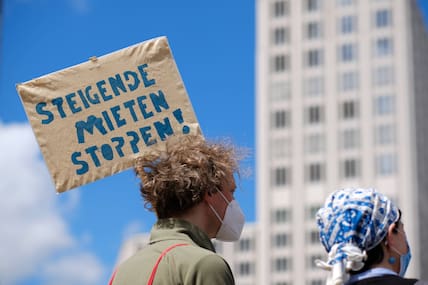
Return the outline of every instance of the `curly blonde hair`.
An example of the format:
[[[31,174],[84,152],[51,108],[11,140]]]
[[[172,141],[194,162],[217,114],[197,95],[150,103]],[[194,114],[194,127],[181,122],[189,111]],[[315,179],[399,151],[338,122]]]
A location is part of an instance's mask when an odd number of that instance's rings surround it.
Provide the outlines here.
[[[239,174],[239,155],[236,148],[231,144],[225,142],[221,143],[211,143],[207,141],[200,135],[186,135],[180,136],[170,137],[166,143],[165,149],[137,158],[135,169],[136,173],[141,179],[140,190],[142,196],[145,201],[145,207],[150,210],[155,212],[158,218],[168,218],[184,212],[202,201],[205,194],[221,191],[221,186],[228,177],[235,173]]]

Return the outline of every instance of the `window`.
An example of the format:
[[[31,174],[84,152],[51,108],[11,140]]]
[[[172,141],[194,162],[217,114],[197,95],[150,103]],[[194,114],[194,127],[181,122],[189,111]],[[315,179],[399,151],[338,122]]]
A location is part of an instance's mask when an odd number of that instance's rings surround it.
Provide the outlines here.
[[[320,106],[312,106],[305,108],[304,114],[305,118],[305,122],[309,124],[316,124],[322,122],[324,118],[324,111],[322,107]]]
[[[291,152],[291,140],[288,138],[276,138],[272,140],[271,145],[272,143],[271,153],[271,157],[274,158],[280,158],[289,157]]]
[[[384,86],[393,83],[394,79],[394,71],[392,67],[393,66],[381,66],[383,67],[379,67],[374,70],[373,79],[373,85],[376,86]]]
[[[312,255],[308,256],[307,261],[307,266],[305,266],[309,269],[313,269],[317,268],[316,264],[315,263],[316,260],[322,260],[323,258],[324,257],[320,254],[315,254],[317,255]]]
[[[273,212],[273,219],[275,223],[285,223],[290,221],[291,219],[291,214],[289,210],[285,209],[278,209]]]
[[[340,46],[339,51],[339,60],[342,62],[349,62],[353,61],[357,59],[357,52],[356,45],[354,44],[344,44]]]
[[[344,16],[340,18],[339,25],[339,32],[342,34],[350,34],[355,32],[356,30],[357,25],[356,24],[356,17],[354,16]]]
[[[290,38],[290,34],[289,28],[282,27],[278,27],[273,30],[273,44],[276,45],[282,45],[286,43],[289,43]]]
[[[381,57],[388,56],[393,54],[393,43],[392,38],[388,37],[383,37],[375,40],[374,45],[374,49],[373,54],[377,57]]]
[[[319,76],[315,76],[317,77],[310,77],[304,80],[304,85],[303,87],[305,95],[309,97],[322,96],[324,92],[324,81],[323,77]]]
[[[243,252],[248,251],[250,251],[252,248],[252,240],[248,238],[241,238],[239,241],[239,251]]]
[[[311,11],[309,12],[320,10],[321,8],[321,0],[305,0],[305,5],[306,11]]]
[[[289,111],[283,110],[278,110],[280,111],[276,111],[273,113],[272,124],[271,124],[273,128],[278,129],[285,128],[289,126],[290,126],[290,115]]]
[[[318,133],[314,134],[310,134],[305,136],[305,142],[304,140],[305,148],[305,152],[311,154],[321,153],[321,152],[325,150],[325,138],[324,134]]]
[[[281,186],[289,184],[291,179],[290,175],[290,171],[289,168],[283,167],[278,167],[274,169],[273,174],[273,185],[276,186]]]
[[[349,6],[354,4],[355,0],[338,0],[336,1],[338,6]]]
[[[318,230],[314,230],[314,229],[306,232],[306,239],[307,243],[312,244],[319,244],[320,242],[319,234]]]
[[[315,123],[319,123],[322,119],[322,112],[321,107],[317,106],[312,106],[310,107],[309,107],[307,111],[308,111],[308,115],[307,119],[310,124]]]
[[[358,114],[357,103],[353,101],[346,101],[348,102],[343,102],[341,106],[341,118],[344,119],[350,119],[358,117]]]
[[[343,149],[351,149],[359,147],[360,143],[360,134],[359,130],[355,129],[346,129],[341,132],[340,137],[340,147]]]
[[[321,38],[322,35],[321,26],[320,22],[310,22],[305,25],[305,30],[306,38],[309,39],[317,39]]]
[[[275,1],[273,4],[273,14],[275,18],[281,17],[285,16],[289,14],[289,2],[284,0],[280,1]]]
[[[395,173],[397,169],[397,165],[396,158],[394,154],[381,154],[376,157],[376,173],[381,176],[385,176],[390,175]]]
[[[394,98],[392,95],[384,95],[375,98],[375,114],[378,115],[386,115],[394,113],[395,109],[395,105]]]
[[[291,237],[289,234],[285,233],[278,233],[273,236],[273,241],[274,247],[280,248],[285,247],[291,245]]]
[[[310,50],[306,52],[305,60],[307,68],[308,67],[313,67],[320,66],[323,62],[323,55],[321,50],[319,49],[313,49],[315,50]]]
[[[375,12],[375,24],[376,28],[380,28],[387,27],[392,25],[392,15],[390,10],[380,10]]]
[[[290,85],[288,81],[281,81],[279,82],[275,82],[271,84],[270,89],[270,94],[272,101],[284,101],[289,99],[290,97]]]
[[[273,57],[273,64],[272,68],[274,72],[283,72],[290,69],[290,59],[288,55],[277,55]]]
[[[223,244],[219,241],[214,239],[212,240],[213,244],[214,248],[215,248],[216,252],[220,253],[223,252]]]
[[[316,216],[316,215],[318,211],[321,207],[320,205],[313,205],[311,206],[307,206],[305,212],[305,216],[306,220],[312,221],[310,220],[315,220]]]
[[[323,180],[324,178],[324,166],[320,163],[313,163],[306,166],[306,180],[309,182],[319,182]]]
[[[253,270],[252,269],[252,263],[248,262],[240,262],[239,265],[239,275],[244,276],[251,275]]]
[[[290,270],[291,269],[290,266],[291,265],[289,259],[285,257],[280,257],[282,258],[275,258],[274,263],[274,271],[278,272]]]
[[[375,132],[375,141],[377,145],[385,145],[392,144],[395,142],[396,138],[395,127],[392,125],[387,124],[385,125],[381,125],[376,127]]]
[[[360,164],[358,160],[354,159],[347,159],[341,162],[340,168],[342,173],[342,178],[348,179],[351,178],[355,178],[359,176],[360,174]]]
[[[339,91],[346,92],[350,91],[357,90],[359,86],[359,82],[358,73],[355,71],[349,71],[347,72],[341,73],[339,79]]]

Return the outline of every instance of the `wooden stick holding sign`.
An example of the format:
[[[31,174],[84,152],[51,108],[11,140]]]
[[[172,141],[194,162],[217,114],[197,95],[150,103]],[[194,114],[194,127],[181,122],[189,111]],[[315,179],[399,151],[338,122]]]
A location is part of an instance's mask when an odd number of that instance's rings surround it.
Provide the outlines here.
[[[187,134],[202,133],[173,57],[166,37],[159,37],[115,52],[98,58],[94,57],[84,63],[16,85],[17,89],[51,175],[57,192],[62,192],[133,167],[135,158],[154,148],[162,148],[167,137],[179,134]]]

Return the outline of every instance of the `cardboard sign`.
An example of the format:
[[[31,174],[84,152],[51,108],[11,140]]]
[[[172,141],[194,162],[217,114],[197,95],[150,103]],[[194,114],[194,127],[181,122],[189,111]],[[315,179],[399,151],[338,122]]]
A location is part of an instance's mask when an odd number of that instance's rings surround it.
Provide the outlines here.
[[[134,166],[134,159],[155,148],[162,148],[166,139],[170,136],[181,134],[200,133],[199,125],[169,47],[167,37],[159,37],[115,52],[98,58],[94,57],[87,62],[17,85],[17,89],[51,175],[57,192],[62,192],[113,174]]]

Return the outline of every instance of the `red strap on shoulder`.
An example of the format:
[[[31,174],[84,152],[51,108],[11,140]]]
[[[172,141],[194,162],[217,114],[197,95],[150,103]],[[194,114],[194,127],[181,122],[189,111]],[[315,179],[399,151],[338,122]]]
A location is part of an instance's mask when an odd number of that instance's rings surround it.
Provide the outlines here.
[[[150,285],[152,285],[156,274],[156,272],[160,262],[165,255],[171,250],[176,247],[181,246],[185,246],[189,244],[185,244],[183,243],[181,244],[175,244],[165,249],[158,258],[154,266],[151,274],[147,284]]]
[[[113,285],[113,282],[117,271],[116,269],[113,273],[109,282],[108,285]]]
[[[158,258],[154,266],[150,276],[149,280],[147,284],[152,285],[154,280],[155,275],[160,262],[165,255],[171,250],[176,247],[181,246],[185,246],[190,244],[181,243],[183,244],[175,244],[165,249]],[[117,268],[113,273],[109,282],[108,285],[113,285],[113,283],[115,276],[117,272]]]

